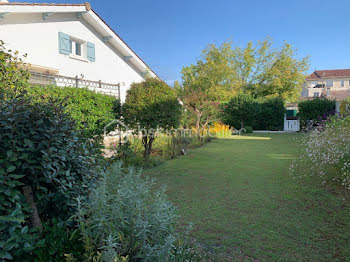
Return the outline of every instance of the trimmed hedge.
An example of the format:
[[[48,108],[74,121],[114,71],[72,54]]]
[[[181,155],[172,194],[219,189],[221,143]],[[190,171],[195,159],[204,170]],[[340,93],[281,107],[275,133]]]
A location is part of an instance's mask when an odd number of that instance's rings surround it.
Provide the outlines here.
[[[99,136],[103,134],[105,125],[116,119],[119,119],[121,114],[120,101],[114,97],[104,94],[99,93],[83,88],[65,87],[50,86],[46,87],[37,87],[29,88],[28,91],[29,95],[32,96],[35,102],[52,101],[64,104],[66,112],[76,121],[77,129],[81,131],[87,137]]]
[[[244,127],[249,126],[256,130],[283,130],[283,125],[285,110],[284,104],[283,100],[279,98],[261,99],[254,99],[248,95],[244,94],[239,94],[231,99],[230,101],[222,106],[222,113],[221,117],[223,123],[229,125],[234,128],[239,129],[243,126]]]
[[[327,118],[328,115],[334,115],[335,113],[336,101],[334,100],[329,100],[325,98],[318,98],[314,99],[300,102],[298,106],[299,107],[299,111],[298,116],[299,116],[301,120],[319,120]]]

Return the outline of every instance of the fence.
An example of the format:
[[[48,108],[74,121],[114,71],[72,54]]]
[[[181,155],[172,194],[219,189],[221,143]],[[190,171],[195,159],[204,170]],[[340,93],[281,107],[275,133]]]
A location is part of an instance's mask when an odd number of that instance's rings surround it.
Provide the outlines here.
[[[300,120],[298,119],[288,120],[286,115],[285,114],[284,121],[284,131],[295,132],[300,131]]]
[[[32,84],[45,85],[69,86],[79,88],[84,87],[94,91],[103,93],[114,96],[120,98],[120,89],[121,83],[115,84],[105,83],[101,81],[86,80],[77,76],[75,77],[71,77],[59,75],[49,74],[35,72],[31,72],[31,76],[30,81]]]

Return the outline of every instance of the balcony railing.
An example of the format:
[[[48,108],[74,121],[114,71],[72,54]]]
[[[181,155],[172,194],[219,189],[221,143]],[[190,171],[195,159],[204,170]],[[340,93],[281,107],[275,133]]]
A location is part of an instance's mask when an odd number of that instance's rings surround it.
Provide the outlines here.
[[[30,81],[32,84],[36,84],[46,86],[48,85],[67,86],[79,88],[85,88],[110,95],[120,98],[120,89],[121,85],[120,83],[116,84],[106,83],[101,81],[96,81],[88,80],[81,78],[77,77],[71,77],[59,75],[42,73],[30,71],[31,75]]]

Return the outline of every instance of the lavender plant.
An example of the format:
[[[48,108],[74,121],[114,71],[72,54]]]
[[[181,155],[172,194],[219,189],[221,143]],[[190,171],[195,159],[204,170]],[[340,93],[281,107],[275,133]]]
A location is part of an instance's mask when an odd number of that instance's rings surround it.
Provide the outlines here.
[[[89,257],[100,256],[103,261],[169,261],[172,256],[172,251],[176,240],[176,236],[174,228],[176,220],[176,214],[174,206],[168,201],[163,190],[155,192],[152,189],[153,185],[153,181],[147,178],[142,179],[140,171],[130,168],[126,171],[122,168],[121,163],[115,163],[108,169],[97,184],[96,188],[85,202],[78,201],[78,220],[85,244],[89,252],[87,252]]]

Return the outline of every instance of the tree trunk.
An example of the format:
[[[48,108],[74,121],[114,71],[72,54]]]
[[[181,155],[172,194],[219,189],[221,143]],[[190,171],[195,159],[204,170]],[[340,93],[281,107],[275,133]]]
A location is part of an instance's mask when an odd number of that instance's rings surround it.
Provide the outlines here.
[[[30,218],[31,224],[33,228],[38,228],[41,232],[42,228],[42,225],[41,220],[38,213],[34,200],[33,194],[31,186],[29,186],[27,185],[22,188],[27,204],[29,205],[31,209],[31,213]]]
[[[147,161],[149,160],[149,156],[151,153],[153,143],[155,138],[154,135],[150,135],[144,134],[142,138],[142,142],[144,146],[144,160]]]
[[[196,124],[197,134],[198,140],[201,140],[200,129],[200,125],[201,113],[197,111],[197,117]]]

